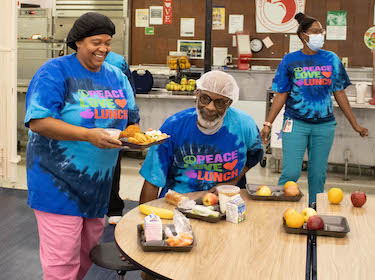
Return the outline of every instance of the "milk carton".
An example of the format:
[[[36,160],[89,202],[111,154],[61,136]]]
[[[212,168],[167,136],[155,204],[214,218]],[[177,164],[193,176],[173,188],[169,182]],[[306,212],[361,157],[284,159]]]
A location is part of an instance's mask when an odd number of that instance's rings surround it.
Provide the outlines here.
[[[144,233],[145,231],[145,242],[157,240],[155,241],[161,241],[163,236],[162,223],[161,218],[153,213],[147,216],[146,216],[144,220],[145,228]]]
[[[226,207],[226,220],[229,222],[236,223],[236,224],[241,222],[245,220],[246,214],[246,207],[245,203],[239,194],[234,196],[231,200],[227,202]]]

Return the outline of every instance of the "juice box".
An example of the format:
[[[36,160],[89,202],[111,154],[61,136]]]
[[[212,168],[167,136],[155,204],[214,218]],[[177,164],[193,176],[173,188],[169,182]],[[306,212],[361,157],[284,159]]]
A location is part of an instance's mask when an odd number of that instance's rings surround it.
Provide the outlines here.
[[[145,242],[157,240],[155,241],[161,241],[163,236],[162,223],[161,218],[153,213],[145,217],[144,221],[145,227],[144,234],[145,232]]]
[[[226,220],[229,222],[235,223],[237,224],[245,220],[246,214],[246,207],[245,203],[239,194],[234,196],[231,200],[227,202],[226,207]]]

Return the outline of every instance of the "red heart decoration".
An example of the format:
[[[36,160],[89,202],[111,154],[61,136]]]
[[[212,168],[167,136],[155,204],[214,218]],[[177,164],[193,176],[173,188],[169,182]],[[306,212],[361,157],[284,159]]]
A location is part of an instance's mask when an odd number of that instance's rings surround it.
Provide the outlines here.
[[[232,162],[228,162],[223,165],[224,168],[228,170],[233,170],[237,163],[238,163],[238,159],[237,159]]]
[[[125,107],[127,103],[126,99],[117,99],[116,98],[115,103],[121,107],[122,108],[124,108]]]
[[[321,72],[321,74],[327,78],[329,78],[332,74],[332,72]]]

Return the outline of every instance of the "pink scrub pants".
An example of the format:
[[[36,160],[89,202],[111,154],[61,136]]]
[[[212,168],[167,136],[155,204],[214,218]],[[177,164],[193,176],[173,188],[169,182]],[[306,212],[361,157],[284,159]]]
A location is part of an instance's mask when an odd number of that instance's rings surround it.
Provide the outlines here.
[[[83,279],[92,264],[89,258],[90,250],[97,245],[104,229],[105,218],[96,218],[92,219],[74,216],[55,214],[34,210],[38,225],[40,244],[40,256],[44,280],[79,280]]]

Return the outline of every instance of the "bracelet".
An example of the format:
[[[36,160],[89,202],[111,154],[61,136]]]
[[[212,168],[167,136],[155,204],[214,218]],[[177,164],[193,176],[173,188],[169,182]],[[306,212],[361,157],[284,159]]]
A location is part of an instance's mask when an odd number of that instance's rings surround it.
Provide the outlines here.
[[[265,121],[263,124],[263,126],[268,126],[270,129],[272,127],[272,123]]]

